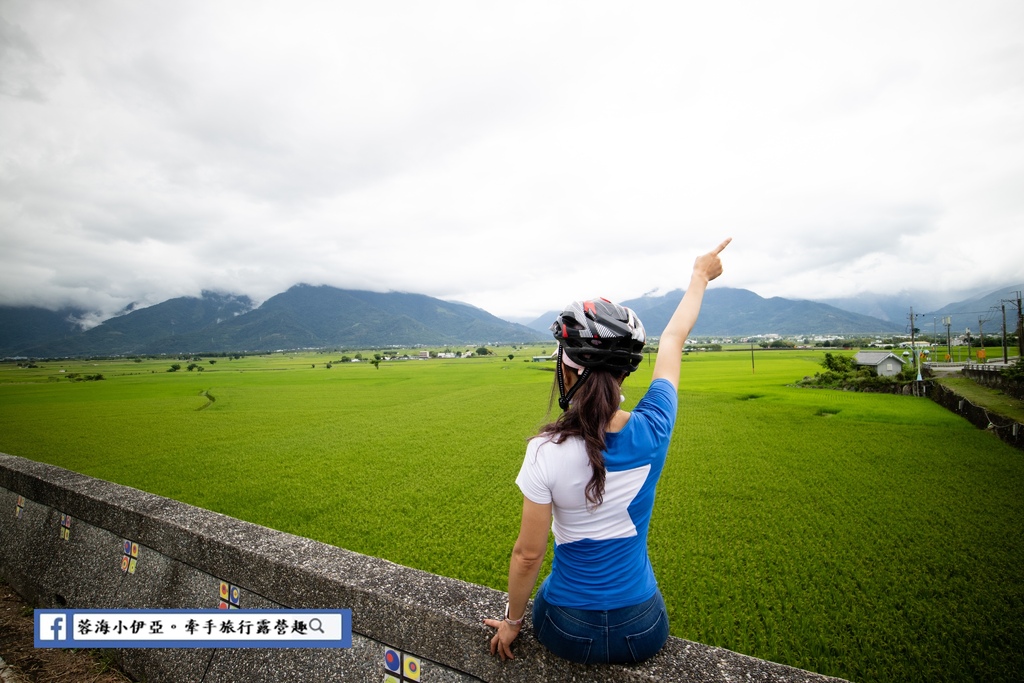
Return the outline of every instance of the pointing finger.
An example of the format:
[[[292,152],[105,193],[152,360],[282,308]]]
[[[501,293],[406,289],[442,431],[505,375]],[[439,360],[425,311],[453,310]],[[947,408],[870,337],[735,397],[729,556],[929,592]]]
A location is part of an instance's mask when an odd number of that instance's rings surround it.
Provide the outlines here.
[[[726,247],[732,240],[731,236],[719,244],[711,253],[717,255],[723,251]]]

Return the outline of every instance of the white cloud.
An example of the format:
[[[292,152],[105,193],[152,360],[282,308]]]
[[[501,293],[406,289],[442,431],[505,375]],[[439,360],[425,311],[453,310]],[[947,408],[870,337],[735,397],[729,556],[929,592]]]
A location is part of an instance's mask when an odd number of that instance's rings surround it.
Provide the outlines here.
[[[463,300],[505,317],[538,314],[578,297],[602,294],[621,299],[686,285],[694,256],[732,234],[722,285],[750,288],[764,296],[831,297],[923,287],[957,292],[1021,279],[1024,157],[1024,6],[1011,2],[954,3],[594,3],[297,3],[222,2],[72,4],[38,0],[4,3],[0,18],[0,303],[88,304],[110,313],[126,305],[212,289],[265,298],[297,282],[417,292]]]

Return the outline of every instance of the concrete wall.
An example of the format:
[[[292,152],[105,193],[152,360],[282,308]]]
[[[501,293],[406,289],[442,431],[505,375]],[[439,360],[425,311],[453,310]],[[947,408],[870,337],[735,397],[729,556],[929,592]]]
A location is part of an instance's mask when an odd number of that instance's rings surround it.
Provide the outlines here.
[[[962,371],[963,375],[983,385],[1001,390],[1005,393],[1017,399],[1024,400],[1024,387],[1019,383],[1008,380],[1002,373],[1005,366],[998,364],[967,364]]]
[[[384,676],[383,651],[386,645],[420,658],[422,682],[492,681],[522,682],[553,681],[673,681],[820,682],[837,680],[673,637],[654,659],[637,666],[580,666],[553,657],[534,640],[528,624],[516,644],[517,659],[501,663],[486,652],[491,631],[482,625],[482,618],[501,614],[506,598],[504,592],[431,574],[256,525],[140,491],[10,455],[0,454],[0,575],[35,607],[110,608],[217,608],[222,581],[239,588],[242,608],[351,608],[353,623],[352,649],[119,649],[121,667],[136,680],[208,683],[295,680],[305,681],[382,681]],[[122,571],[125,539],[141,545],[134,572]]]

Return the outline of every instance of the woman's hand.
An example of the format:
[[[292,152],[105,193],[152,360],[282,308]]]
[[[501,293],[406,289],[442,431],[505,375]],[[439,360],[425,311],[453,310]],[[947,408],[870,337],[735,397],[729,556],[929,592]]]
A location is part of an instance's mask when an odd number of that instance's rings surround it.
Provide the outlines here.
[[[708,283],[722,274],[723,268],[719,255],[733,239],[727,238],[711,251],[699,257],[695,261],[690,282],[683,297],[661,335],[652,379],[665,379],[678,389],[681,363],[681,355],[684,344],[697,319]]]
[[[723,267],[719,255],[725,248],[731,242],[732,238],[727,238],[713,250],[697,258],[694,265],[694,274],[702,277],[709,282],[723,273]]]
[[[503,660],[508,659],[514,659],[511,649],[511,645],[518,635],[521,629],[521,625],[517,625],[513,626],[503,619],[484,619],[485,625],[497,629],[497,633],[493,636],[490,642],[490,652],[492,656],[496,654]]]

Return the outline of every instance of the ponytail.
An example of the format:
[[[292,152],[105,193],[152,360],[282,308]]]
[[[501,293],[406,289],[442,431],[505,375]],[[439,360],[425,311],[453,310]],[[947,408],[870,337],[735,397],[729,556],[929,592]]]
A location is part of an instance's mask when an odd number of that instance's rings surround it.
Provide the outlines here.
[[[605,434],[607,426],[620,407],[620,385],[624,376],[600,370],[588,372],[585,381],[579,380],[573,387],[572,403],[557,419],[541,428],[540,435],[551,435],[551,440],[558,445],[573,435],[582,438],[592,471],[592,476],[586,487],[586,498],[590,506],[597,507],[603,502],[606,473],[603,456],[605,445]],[[556,389],[553,387],[552,398]]]

